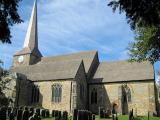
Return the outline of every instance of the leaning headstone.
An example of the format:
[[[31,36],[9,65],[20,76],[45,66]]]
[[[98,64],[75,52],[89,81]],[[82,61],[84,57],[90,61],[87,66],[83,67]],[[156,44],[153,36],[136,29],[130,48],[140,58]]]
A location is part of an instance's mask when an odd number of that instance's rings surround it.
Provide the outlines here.
[[[0,120],[6,120],[6,110],[3,106],[0,110]]]
[[[68,120],[68,112],[66,111],[63,112],[62,120]]]
[[[78,110],[76,109],[74,109],[73,113],[72,117],[73,115],[73,120],[77,120],[78,112]]]

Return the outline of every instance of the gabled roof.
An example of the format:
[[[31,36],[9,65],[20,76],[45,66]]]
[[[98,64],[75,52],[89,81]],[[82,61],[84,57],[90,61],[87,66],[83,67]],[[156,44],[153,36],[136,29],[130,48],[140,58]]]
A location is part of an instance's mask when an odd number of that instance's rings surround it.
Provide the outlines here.
[[[147,61],[139,63],[138,62],[134,62],[130,63],[126,61],[116,61],[114,62],[104,62],[100,63],[100,64],[96,72],[92,81],[90,82],[98,82],[98,81],[95,80],[100,80],[99,82],[112,82],[128,81],[139,80],[137,81],[146,80],[154,80],[154,73],[153,66],[148,62]]]
[[[57,56],[47,57],[43,57],[41,58],[41,62],[37,63],[40,64],[54,62],[60,61],[64,61],[68,60],[66,61],[71,60],[83,60],[86,73],[88,73],[90,67],[97,52],[98,51],[92,50],[94,51],[88,51],[75,53],[63,55]]]
[[[70,61],[59,61],[40,64],[31,65],[29,66],[15,67],[11,69],[11,72],[15,72],[20,73],[26,75],[29,80],[33,81],[50,80],[55,80],[68,79],[75,78],[77,72],[80,66],[81,63],[82,65],[82,60],[74,60]]]

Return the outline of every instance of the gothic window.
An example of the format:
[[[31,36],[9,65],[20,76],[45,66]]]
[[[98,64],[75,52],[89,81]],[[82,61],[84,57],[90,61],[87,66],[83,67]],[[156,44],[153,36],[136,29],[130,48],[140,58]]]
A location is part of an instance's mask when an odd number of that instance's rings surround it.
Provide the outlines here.
[[[58,84],[54,84],[52,87],[52,102],[58,103],[61,102],[62,90],[62,85]]]
[[[76,85],[73,85],[73,93],[76,93]]]
[[[94,88],[91,93],[91,104],[97,104],[97,90]]]
[[[131,102],[131,92],[129,87],[127,91],[127,96],[128,102]]]
[[[81,100],[83,100],[85,91],[84,92],[84,87],[81,83],[80,85],[80,96]]]
[[[31,99],[31,103],[38,103],[39,101],[39,90],[38,86],[35,86],[35,84],[32,88],[32,94]]]

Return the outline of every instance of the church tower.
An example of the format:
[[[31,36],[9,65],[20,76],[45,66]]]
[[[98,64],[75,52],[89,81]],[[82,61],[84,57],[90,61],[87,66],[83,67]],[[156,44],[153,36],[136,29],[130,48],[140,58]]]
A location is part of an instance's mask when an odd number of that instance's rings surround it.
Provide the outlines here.
[[[33,8],[32,13],[29,24],[27,32],[24,43],[23,48],[14,55],[13,66],[14,67],[27,65],[31,65],[35,64],[40,60],[42,56],[38,48],[38,37],[37,20],[37,1],[35,0]]]

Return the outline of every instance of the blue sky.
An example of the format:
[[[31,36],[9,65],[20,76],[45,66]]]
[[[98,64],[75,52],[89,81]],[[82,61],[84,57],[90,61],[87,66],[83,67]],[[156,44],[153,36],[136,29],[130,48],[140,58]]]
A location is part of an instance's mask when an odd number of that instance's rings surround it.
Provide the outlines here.
[[[100,61],[108,61],[123,60],[128,58],[127,51],[128,43],[134,40],[134,33],[131,31],[129,26],[126,21],[124,14],[119,14],[119,12],[113,13],[111,8],[107,6],[108,0],[38,0],[38,20],[39,48],[43,56],[51,56],[70,53],[89,50],[98,50],[99,54]],[[20,3],[19,12],[21,16],[24,21],[22,24],[16,25],[12,27],[12,45],[4,44],[0,44],[0,57],[5,63],[4,67],[7,68],[11,67],[13,57],[12,57],[15,52],[22,48],[29,21],[33,4],[33,0],[24,0]],[[155,65],[155,69],[158,69],[159,64],[158,63]]]

